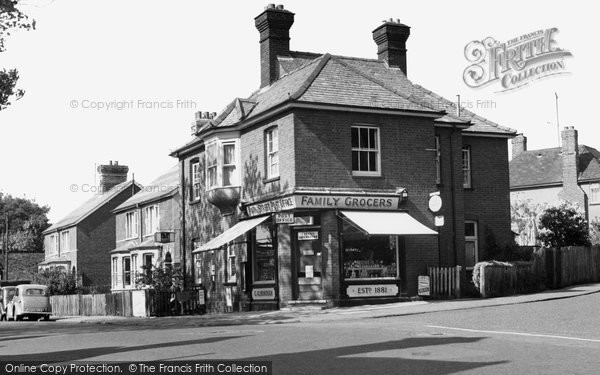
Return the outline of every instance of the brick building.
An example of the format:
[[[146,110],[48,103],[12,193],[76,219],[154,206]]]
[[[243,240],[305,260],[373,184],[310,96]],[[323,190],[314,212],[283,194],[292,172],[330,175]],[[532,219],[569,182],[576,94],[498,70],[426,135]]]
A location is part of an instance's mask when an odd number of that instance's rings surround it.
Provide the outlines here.
[[[377,59],[359,58],[290,51],[289,34],[295,15],[279,6],[269,6],[254,21],[260,37],[261,87],[247,98],[236,98],[219,114],[197,112],[192,141],[171,153],[181,161],[183,245],[194,259],[187,268],[206,289],[209,311],[276,308],[299,303],[330,305],[392,301],[417,294],[417,275],[426,274],[426,266],[459,265],[469,267],[486,256],[488,239],[500,244],[511,242],[507,140],[516,133],[465,110],[457,110],[454,103],[406,79],[406,44],[411,28],[391,20],[374,29],[373,38],[377,47]],[[427,208],[432,195],[440,197],[444,224],[438,230],[434,225],[434,214]]]
[[[110,284],[110,257],[109,252],[114,249],[115,237],[115,218],[112,210],[121,204],[139,191],[141,186],[133,181],[127,181],[128,167],[111,161],[108,165],[99,165],[98,170],[100,177],[99,192],[76,209],[44,231],[44,248],[45,256],[44,261],[39,264],[39,269],[56,268],[70,272],[77,273],[84,285],[97,285],[102,286]]]
[[[578,132],[573,126],[564,128],[561,133],[562,147],[533,150],[527,150],[527,138],[520,134],[512,140],[512,158],[510,162],[510,191],[512,203],[525,202],[533,206],[556,205],[563,201],[576,204],[585,212],[586,218],[590,221],[600,219],[600,152],[592,147],[578,144]],[[535,236],[530,232],[535,231],[535,226],[532,222],[519,236],[518,242],[523,245],[535,245]]]
[[[116,241],[110,254],[111,270],[111,287],[113,291],[117,290],[132,289],[136,288],[136,278],[143,272],[151,272],[155,268],[161,268],[168,264],[176,268],[181,266],[185,261],[182,254],[180,244],[180,226],[179,166],[177,165],[147,185],[139,192],[124,202],[115,209]]]

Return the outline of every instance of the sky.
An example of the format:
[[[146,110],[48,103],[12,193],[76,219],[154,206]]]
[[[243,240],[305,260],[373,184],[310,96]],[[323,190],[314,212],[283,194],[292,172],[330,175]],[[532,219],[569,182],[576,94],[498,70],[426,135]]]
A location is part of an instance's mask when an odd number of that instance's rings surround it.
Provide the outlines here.
[[[0,192],[33,199],[40,204],[50,206],[49,221],[56,222],[91,196],[97,181],[95,167],[113,160],[128,166],[137,181],[145,185],[177,163],[168,153],[191,139],[190,126],[196,111],[220,112],[233,98],[249,96],[260,84],[258,31],[254,28],[254,17],[262,12],[269,1],[245,1],[211,2],[184,0],[159,1],[149,0],[22,0],[20,9],[36,20],[36,31],[14,33],[6,42],[7,52],[0,54],[0,68],[18,68],[20,74],[19,87],[26,91],[25,96],[0,113]],[[451,100],[460,95],[463,106],[480,115],[528,136],[528,149],[558,147],[555,92],[559,98],[559,126],[575,126],[581,143],[600,148],[600,133],[594,112],[599,84],[597,65],[600,53],[594,42],[595,13],[590,5],[565,6],[563,1],[510,1],[484,3],[480,1],[433,1],[425,2],[387,1],[293,1],[282,2],[285,8],[295,13],[295,21],[290,33],[292,50],[371,58],[377,58],[372,32],[384,19],[395,18],[412,28],[407,44],[408,76],[410,80]],[[519,89],[503,92],[498,84],[477,88],[466,86],[462,74],[470,64],[464,53],[466,44],[492,37],[503,43],[533,31],[557,28],[554,38],[560,48],[570,51],[573,56],[564,60],[567,73],[535,81]]]

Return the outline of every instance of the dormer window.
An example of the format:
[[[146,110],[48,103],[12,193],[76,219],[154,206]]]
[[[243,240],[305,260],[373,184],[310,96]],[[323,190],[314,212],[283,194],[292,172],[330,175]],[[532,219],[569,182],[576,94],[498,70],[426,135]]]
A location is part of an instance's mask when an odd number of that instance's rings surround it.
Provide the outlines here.
[[[236,139],[231,139],[225,140],[217,139],[206,145],[206,184],[208,190],[220,187],[239,186],[239,170],[238,166],[239,158],[239,141]]]

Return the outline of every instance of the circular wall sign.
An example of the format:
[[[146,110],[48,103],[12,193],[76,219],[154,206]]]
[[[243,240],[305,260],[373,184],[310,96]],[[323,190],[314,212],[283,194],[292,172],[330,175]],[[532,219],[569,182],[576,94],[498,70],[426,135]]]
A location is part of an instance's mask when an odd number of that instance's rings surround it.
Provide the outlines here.
[[[441,209],[442,205],[442,200],[440,196],[438,195],[434,195],[430,197],[429,202],[429,208],[432,212],[436,213],[437,212]]]

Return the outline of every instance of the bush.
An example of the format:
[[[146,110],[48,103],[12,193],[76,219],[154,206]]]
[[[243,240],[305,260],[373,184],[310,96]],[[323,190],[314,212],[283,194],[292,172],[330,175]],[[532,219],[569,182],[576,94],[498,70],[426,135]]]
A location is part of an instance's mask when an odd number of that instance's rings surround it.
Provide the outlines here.
[[[142,266],[143,271],[136,279],[136,287],[140,289],[146,287],[148,287],[157,291],[166,291],[175,292],[183,290],[183,282],[184,278],[182,270],[180,268],[166,267],[165,269],[153,267],[149,269],[145,266]]]
[[[77,276],[74,274],[65,272],[58,269],[45,269],[34,275],[33,280],[34,283],[40,284],[48,286],[50,295],[61,295],[76,294],[80,291],[77,285]]]
[[[540,233],[537,238],[547,247],[553,247],[560,248],[566,246],[589,246],[590,242],[587,223],[583,214],[575,208],[565,203],[557,207],[551,207],[545,210],[540,218]]]

